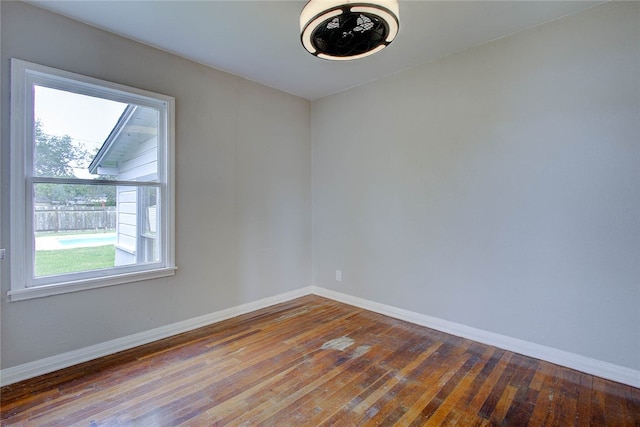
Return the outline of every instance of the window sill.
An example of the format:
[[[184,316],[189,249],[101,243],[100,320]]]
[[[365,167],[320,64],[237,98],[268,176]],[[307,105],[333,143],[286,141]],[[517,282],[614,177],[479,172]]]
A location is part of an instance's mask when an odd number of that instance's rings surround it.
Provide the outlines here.
[[[78,281],[53,284],[8,291],[9,300],[12,302],[61,294],[98,288],[164,277],[175,275],[176,267],[167,267],[148,271],[123,274]]]

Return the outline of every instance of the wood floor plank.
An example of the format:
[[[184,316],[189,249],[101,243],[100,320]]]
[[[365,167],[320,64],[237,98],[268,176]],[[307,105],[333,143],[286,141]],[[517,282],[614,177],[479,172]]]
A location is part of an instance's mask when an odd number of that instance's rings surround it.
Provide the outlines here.
[[[591,425],[605,425],[605,405],[606,395],[605,384],[605,380],[598,378],[594,378],[592,387],[591,414]]]
[[[492,357],[490,361],[485,367],[481,373],[481,375],[486,375],[486,377],[480,377],[478,383],[479,387],[476,393],[472,396],[472,399],[468,405],[469,413],[482,418],[487,419],[480,412],[485,403],[489,397],[493,389],[501,377],[505,369],[506,369],[513,354],[509,352],[498,350]]]
[[[540,369],[545,372],[544,380],[540,388],[534,409],[528,425],[532,427],[537,426],[551,426],[556,425],[555,418],[559,415],[554,412],[559,396],[559,371],[560,367],[547,363],[542,363]]]
[[[538,426],[640,426],[640,390],[634,388],[374,313],[320,297],[306,296],[169,338],[5,387],[0,390],[0,425],[5,426],[99,426],[122,425],[149,426],[234,426],[257,425],[336,426],[389,425]]]
[[[591,391],[593,380],[593,376],[579,372],[579,377],[578,384],[576,384],[577,392],[576,413],[573,425],[576,426],[589,425],[591,418]]]
[[[441,347],[416,368],[405,375],[401,375],[398,382],[386,393],[379,398],[374,404],[375,412],[368,410],[366,421],[374,424],[391,425],[406,412],[408,406],[417,401],[424,392],[423,384],[427,383],[430,394],[429,398],[432,398],[459,366],[463,364],[466,358],[455,352],[456,348],[445,342]],[[445,365],[441,361],[447,357],[450,364]]]
[[[429,423],[436,425],[445,425],[455,423],[461,416],[461,412],[456,409],[460,401],[466,398],[471,389],[471,385],[479,374],[485,365],[480,360],[488,361],[494,349],[487,348],[484,355],[472,354],[472,358],[468,359],[465,365],[470,365],[468,370],[463,370],[464,374],[452,390],[445,395],[444,399],[429,419]],[[413,411],[409,410],[405,416],[406,420],[415,419]]]
[[[510,360],[517,365],[514,373],[508,385],[517,388],[517,390],[512,402],[504,418],[504,423],[508,425],[513,425],[524,426],[531,415],[537,398],[537,392],[531,389],[530,386],[537,371],[538,360],[525,357],[517,354]]]
[[[395,361],[397,356],[410,354],[414,352],[418,353],[402,367],[398,369],[390,362],[392,372],[385,381],[380,383],[377,388],[365,396],[348,412],[341,417],[348,424],[355,425],[376,416],[379,411],[377,404],[380,401],[387,395],[391,394],[396,386],[406,380],[406,377],[418,369],[422,370],[422,367],[426,362],[444,343],[431,343],[428,347],[417,349],[414,344],[410,343],[399,347],[387,357],[388,362]],[[334,425],[333,422],[337,422],[336,418],[330,423],[324,425]]]
[[[422,425],[428,420],[435,422],[444,417],[453,409],[452,403],[456,398],[453,392],[462,380],[473,367],[477,361],[475,357],[467,355],[471,357],[461,357],[450,365],[447,373],[441,376],[438,381],[440,388],[436,386],[430,386],[426,392],[423,392],[419,399],[404,413],[402,418],[398,420],[401,424],[406,423],[410,425]]]

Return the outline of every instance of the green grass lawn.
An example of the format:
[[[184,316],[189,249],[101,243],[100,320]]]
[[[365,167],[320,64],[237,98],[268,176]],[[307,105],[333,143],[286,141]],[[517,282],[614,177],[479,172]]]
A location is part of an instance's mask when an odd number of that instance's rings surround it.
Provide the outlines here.
[[[35,262],[35,275],[38,277],[59,274],[108,268],[114,266],[115,254],[115,245],[105,245],[101,246],[67,249],[62,250],[36,251]]]

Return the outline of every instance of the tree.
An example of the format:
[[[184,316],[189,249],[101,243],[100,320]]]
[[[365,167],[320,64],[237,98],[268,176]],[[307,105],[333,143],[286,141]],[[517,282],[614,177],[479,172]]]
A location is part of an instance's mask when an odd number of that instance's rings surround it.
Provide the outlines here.
[[[74,143],[70,135],[57,136],[44,133],[41,121],[37,120],[35,124],[35,132],[34,175],[38,177],[75,178],[74,169],[88,165],[93,157],[85,148]],[[115,186],[41,183],[37,183],[34,190],[36,202],[62,204],[78,203],[87,204],[104,204],[111,206],[115,205]],[[100,175],[101,180],[106,178]]]
[[[81,166],[84,161],[86,163],[89,157],[89,153],[83,148],[73,144],[71,137],[68,134],[61,137],[52,135],[45,134],[42,129],[42,123],[38,119],[35,124],[35,150],[34,175],[42,177],[61,177],[74,178],[74,173],[73,168]]]

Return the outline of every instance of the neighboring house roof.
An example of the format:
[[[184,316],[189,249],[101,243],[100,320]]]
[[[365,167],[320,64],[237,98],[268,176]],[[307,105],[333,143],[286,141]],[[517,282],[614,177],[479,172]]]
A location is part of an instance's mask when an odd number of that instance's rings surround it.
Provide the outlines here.
[[[88,168],[90,173],[95,174],[116,175],[118,170],[120,160],[126,157],[127,153],[141,143],[150,139],[157,135],[158,127],[158,113],[156,109],[132,105],[127,105],[114,127],[98,151]]]

